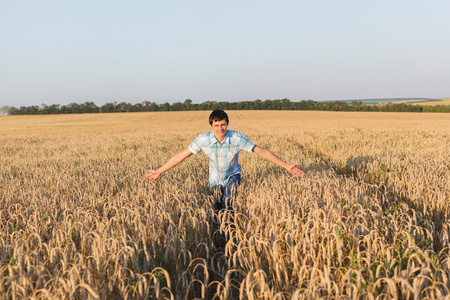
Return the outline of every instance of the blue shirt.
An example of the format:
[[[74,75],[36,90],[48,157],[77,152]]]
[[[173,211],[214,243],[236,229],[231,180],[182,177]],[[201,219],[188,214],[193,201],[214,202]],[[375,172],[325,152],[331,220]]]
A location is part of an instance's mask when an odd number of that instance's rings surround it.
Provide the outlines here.
[[[255,143],[253,142],[242,133],[232,130],[227,130],[225,138],[223,142],[219,143],[214,135],[213,131],[201,134],[190,144],[188,148],[193,154],[197,154],[203,151],[209,158],[209,182],[211,189],[218,185],[226,186],[225,185],[230,176],[241,173],[241,169],[238,160],[238,155],[241,150],[249,152],[255,147]]]

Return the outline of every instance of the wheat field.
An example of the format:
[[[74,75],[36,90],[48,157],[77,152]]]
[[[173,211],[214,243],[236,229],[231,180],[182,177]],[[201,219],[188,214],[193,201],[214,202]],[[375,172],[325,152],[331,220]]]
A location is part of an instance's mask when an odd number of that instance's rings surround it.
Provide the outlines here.
[[[173,155],[187,147],[199,134],[210,130],[207,119],[210,112],[177,112],[0,117],[0,297],[6,299],[370,299],[450,299],[450,155],[450,114],[263,111],[229,111],[229,129],[242,131],[257,144],[273,152],[289,163],[300,162],[307,176],[298,178],[250,153],[241,153],[242,180],[235,203],[236,217],[230,240],[224,245],[218,245],[214,238],[218,224],[213,205],[214,198],[208,190],[208,160],[204,154],[194,155],[153,182],[144,181],[145,171],[160,166]]]
[[[446,106],[450,105],[450,98],[439,98],[434,100],[440,100],[438,101],[428,102],[412,103],[412,105],[432,106],[439,105],[446,105]]]

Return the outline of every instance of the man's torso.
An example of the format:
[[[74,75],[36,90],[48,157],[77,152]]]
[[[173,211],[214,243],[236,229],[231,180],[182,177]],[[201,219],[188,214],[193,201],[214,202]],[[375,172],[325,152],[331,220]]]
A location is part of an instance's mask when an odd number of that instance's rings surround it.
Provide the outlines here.
[[[193,154],[197,154],[203,151],[209,158],[209,177],[210,187],[212,188],[217,185],[221,185],[224,186],[228,178],[233,175],[240,173],[241,169],[238,160],[238,155],[241,150],[251,152],[255,144],[242,133],[232,130],[227,130],[226,136],[222,143],[219,143],[214,135],[213,131],[201,134],[194,142],[189,145],[189,149]]]

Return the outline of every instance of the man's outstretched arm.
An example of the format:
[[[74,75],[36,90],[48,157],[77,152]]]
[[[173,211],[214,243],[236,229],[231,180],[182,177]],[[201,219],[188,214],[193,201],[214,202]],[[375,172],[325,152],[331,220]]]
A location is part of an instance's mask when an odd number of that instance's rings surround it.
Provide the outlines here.
[[[162,166],[156,170],[150,170],[146,171],[147,176],[146,174],[145,178],[149,181],[152,181],[157,179],[161,174],[169,170],[180,163],[185,159],[191,155],[192,153],[189,149],[185,149],[172,157]]]
[[[269,151],[256,145],[253,149],[252,151],[260,156],[264,159],[277,165],[284,168],[293,175],[302,177],[305,173],[301,170],[296,167],[301,165],[299,163],[289,164],[285,162],[276,156],[276,155]]]

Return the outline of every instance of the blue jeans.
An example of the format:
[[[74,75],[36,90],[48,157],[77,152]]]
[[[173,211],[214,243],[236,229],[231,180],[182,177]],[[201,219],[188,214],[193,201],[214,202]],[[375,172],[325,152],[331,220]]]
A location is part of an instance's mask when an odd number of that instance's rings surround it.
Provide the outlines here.
[[[237,189],[241,182],[240,174],[236,174],[229,177],[229,178],[225,186],[218,186],[220,198],[218,207],[223,214],[223,223],[224,227],[220,226],[223,228],[227,228],[230,224],[234,222],[234,217],[233,202],[235,195],[236,197]],[[221,230],[222,236],[225,233]]]

